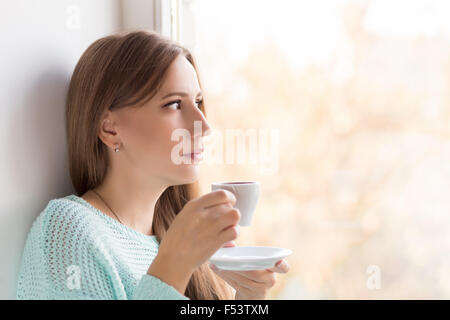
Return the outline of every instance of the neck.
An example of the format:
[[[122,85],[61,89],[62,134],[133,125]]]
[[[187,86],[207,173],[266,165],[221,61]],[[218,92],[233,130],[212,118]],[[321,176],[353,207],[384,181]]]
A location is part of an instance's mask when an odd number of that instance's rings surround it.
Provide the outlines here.
[[[148,179],[149,181],[144,181],[130,171],[124,170],[119,171],[112,168],[107,174],[102,184],[95,189],[107,203],[107,204],[119,218],[123,224],[141,233],[148,235],[152,235],[152,226],[155,206],[157,201],[168,185],[156,179]]]

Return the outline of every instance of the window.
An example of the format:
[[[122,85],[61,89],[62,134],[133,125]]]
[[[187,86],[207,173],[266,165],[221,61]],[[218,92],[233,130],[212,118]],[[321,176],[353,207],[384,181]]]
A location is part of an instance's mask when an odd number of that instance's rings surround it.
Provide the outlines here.
[[[208,117],[213,127],[225,137],[227,129],[275,129],[279,133],[278,168],[271,174],[262,174],[260,157],[256,165],[246,161],[239,163],[203,164],[201,180],[206,190],[214,180],[257,180],[261,182],[262,194],[251,227],[241,229],[238,245],[264,245],[290,248],[294,252],[288,259],[292,270],[280,279],[271,294],[273,299],[335,299],[450,298],[450,231],[450,183],[450,125],[450,10],[448,1],[413,0],[408,2],[383,0],[363,1],[247,1],[192,0],[177,1],[180,31],[179,40],[193,51],[199,64]]]

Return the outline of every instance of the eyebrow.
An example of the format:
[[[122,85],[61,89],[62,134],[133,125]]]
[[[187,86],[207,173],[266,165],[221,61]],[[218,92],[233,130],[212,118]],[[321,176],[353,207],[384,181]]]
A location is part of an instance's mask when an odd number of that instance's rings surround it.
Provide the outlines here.
[[[188,95],[187,93],[183,92],[174,92],[170,93],[161,98],[161,99],[165,99],[165,98],[175,95],[183,96],[183,97]],[[197,97],[203,94],[202,93],[201,90],[199,93],[198,91]]]

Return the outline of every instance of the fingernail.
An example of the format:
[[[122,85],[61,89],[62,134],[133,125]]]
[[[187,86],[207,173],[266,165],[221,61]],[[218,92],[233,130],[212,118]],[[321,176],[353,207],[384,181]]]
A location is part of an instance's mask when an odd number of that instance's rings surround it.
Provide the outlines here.
[[[279,267],[283,262],[283,260],[278,261],[275,265],[277,267]]]

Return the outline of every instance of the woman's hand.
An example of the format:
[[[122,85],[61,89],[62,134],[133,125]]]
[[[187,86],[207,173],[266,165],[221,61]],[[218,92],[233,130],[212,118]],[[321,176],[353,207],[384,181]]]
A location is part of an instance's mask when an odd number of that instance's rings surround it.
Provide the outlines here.
[[[211,269],[231,286],[236,290],[235,299],[238,300],[261,300],[265,298],[269,289],[275,285],[276,281],[276,272],[281,273],[287,273],[290,267],[286,260],[282,259],[277,262],[273,268],[262,270],[238,271],[234,271],[217,269],[213,264],[210,264]],[[222,247],[232,247],[237,245],[233,241],[229,241]]]
[[[211,256],[226,243],[237,238],[239,231],[237,224],[240,218],[240,213],[238,209],[233,207],[236,201],[234,194],[226,190],[216,190],[197,198],[190,200],[177,215],[160,242],[158,253],[146,273],[156,277],[176,288],[183,295],[193,272]]]
[[[171,224],[161,241],[158,252],[158,255],[163,258],[167,264],[174,264],[178,270],[181,266],[192,271],[202,264],[219,249],[228,242],[236,239],[239,231],[237,224],[240,218],[240,211],[232,206],[237,202],[234,194],[226,190],[216,190],[187,202],[183,208],[177,215]]]

